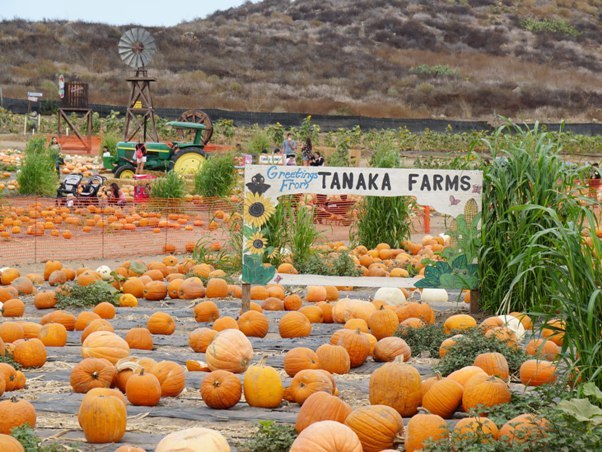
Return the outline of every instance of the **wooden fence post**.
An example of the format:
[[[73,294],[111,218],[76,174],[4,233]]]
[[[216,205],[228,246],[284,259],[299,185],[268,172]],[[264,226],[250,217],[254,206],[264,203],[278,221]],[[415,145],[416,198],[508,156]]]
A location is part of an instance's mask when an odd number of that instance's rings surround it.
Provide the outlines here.
[[[251,292],[251,284],[246,283],[242,283],[242,313],[243,313],[247,312],[250,308]]]

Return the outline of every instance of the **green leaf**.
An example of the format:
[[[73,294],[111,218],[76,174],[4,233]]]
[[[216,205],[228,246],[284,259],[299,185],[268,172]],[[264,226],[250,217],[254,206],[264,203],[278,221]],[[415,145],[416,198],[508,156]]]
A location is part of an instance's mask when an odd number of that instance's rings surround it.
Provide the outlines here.
[[[589,382],[585,384],[584,384],[582,388],[584,396],[591,397],[600,402],[602,402],[602,392],[593,382]]]
[[[602,425],[602,409],[592,404],[588,399],[572,399],[567,401],[562,401],[558,404],[558,408],[565,413],[582,422],[587,422],[592,423],[595,425]]]
[[[139,275],[140,275],[147,271],[147,267],[143,264],[135,261],[132,261],[129,268],[131,271]]]

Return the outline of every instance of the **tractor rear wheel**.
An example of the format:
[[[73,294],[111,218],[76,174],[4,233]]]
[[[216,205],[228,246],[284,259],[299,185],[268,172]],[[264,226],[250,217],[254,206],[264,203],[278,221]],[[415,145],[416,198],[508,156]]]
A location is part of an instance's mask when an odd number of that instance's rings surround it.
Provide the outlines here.
[[[204,146],[208,143],[212,136],[213,132],[213,125],[209,116],[203,111],[196,109],[192,109],[181,114],[178,120],[184,122],[190,122],[204,125],[205,129],[202,133],[201,142]],[[181,129],[179,132],[181,141],[190,141],[194,135],[194,130]]]
[[[194,175],[199,171],[205,162],[206,158],[206,155],[204,151],[198,148],[187,148],[172,156],[171,161],[172,162],[171,167],[173,171],[181,175]]]
[[[134,166],[127,164],[126,165],[120,166],[115,172],[115,178],[122,179],[133,179],[136,169]]]

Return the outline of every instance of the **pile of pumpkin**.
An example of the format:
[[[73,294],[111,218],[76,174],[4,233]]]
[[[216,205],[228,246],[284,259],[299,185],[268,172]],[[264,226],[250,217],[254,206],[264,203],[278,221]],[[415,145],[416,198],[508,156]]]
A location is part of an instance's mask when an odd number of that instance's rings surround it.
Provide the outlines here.
[[[404,431],[402,417],[411,417],[405,432],[405,450],[417,450],[427,438],[435,439],[450,434],[446,421],[461,407],[489,406],[510,401],[508,364],[502,354],[484,353],[471,365],[444,378],[434,377],[422,380],[417,370],[408,363],[412,350],[402,338],[393,336],[399,327],[418,328],[435,322],[434,310],[426,303],[408,302],[400,289],[379,289],[373,302],[339,298],[337,287],[308,286],[305,306],[299,294],[286,294],[282,285],[253,286],[251,310],[235,318],[220,315],[218,306],[211,300],[200,301],[191,312],[196,321],[208,324],[189,333],[189,346],[196,352],[205,353],[205,361],[187,361],[187,370],[209,372],[199,388],[204,402],[213,409],[228,409],[238,404],[243,394],[250,407],[275,408],[284,400],[301,405],[296,427],[300,434],[292,450],[306,450],[313,441],[324,445],[325,450],[379,450],[391,448]],[[156,312],[147,320],[146,328],[131,328],[122,339],[115,333],[110,321],[116,314],[114,305],[103,301],[91,311],[82,311],[77,317],[67,311],[53,311],[41,318],[40,323],[5,321],[0,324],[0,354],[9,353],[23,368],[44,366],[47,346],[60,347],[66,344],[68,330],[82,331],[82,361],[72,369],[70,383],[75,392],[86,393],[79,411],[79,421],[89,442],[116,442],[123,437],[126,427],[126,404],[154,406],[164,397],[177,397],[185,387],[185,369],[177,363],[130,356],[131,349],[153,350],[153,334],[174,334],[176,322],[168,313]],[[127,262],[114,270],[115,280],[109,268],[69,270],[56,261],[46,262],[44,274],[21,276],[17,269],[2,269],[0,295],[3,317],[21,317],[25,306],[18,296],[32,294],[36,308],[51,309],[56,303],[56,290],[65,290],[62,284],[71,279],[83,287],[106,278],[124,293],[118,298],[120,307],[136,307],[139,297],[148,300],[241,297],[241,287],[227,284],[220,269],[169,256],[159,263]],[[321,344],[316,350],[295,347],[284,356],[284,371],[293,379],[286,389],[278,372],[263,361],[249,367],[254,353],[249,337],[265,337],[270,323],[263,311],[287,310],[277,325],[281,338],[310,336],[313,323],[339,323],[344,325],[332,335],[329,344]],[[542,338],[529,341],[526,352],[537,358],[524,363],[519,372],[524,384],[537,385],[555,381],[557,368],[551,362],[559,352],[562,336],[558,323],[545,330]],[[334,374],[345,374],[364,363],[370,356],[376,361],[387,362],[370,376],[370,405],[352,410],[339,396]],[[454,428],[478,431],[496,439],[501,434],[516,442],[545,426],[545,421],[526,415],[500,428],[484,417],[463,419]],[[524,330],[531,328],[529,316],[517,314],[488,318],[480,326],[489,334],[518,347]],[[24,422],[35,425],[28,402],[0,401],[1,434]],[[0,364],[5,392],[25,387],[25,375],[8,364]],[[460,331],[478,326],[474,318],[463,314],[449,317],[444,324],[445,332]],[[58,288],[37,292],[32,283],[45,281]],[[441,357],[454,346],[455,336],[441,344]],[[25,418],[17,417],[17,403],[31,415]],[[416,414],[421,406],[429,413]],[[200,278],[209,278],[206,287]],[[236,374],[245,373],[242,382]]]
[[[427,235],[418,243],[407,241],[403,242],[401,249],[391,249],[390,245],[384,243],[378,244],[373,250],[361,245],[351,250],[344,243],[339,241],[317,246],[316,250],[326,254],[349,253],[355,263],[361,271],[363,276],[380,277],[397,277],[406,278],[412,276],[420,277],[424,275],[426,262],[442,260],[441,253],[445,247],[449,245],[449,238],[437,237]],[[278,269],[278,273],[297,273],[296,269],[289,263],[284,263]]]
[[[196,228],[218,229],[222,220],[226,223],[230,223],[240,217],[238,213],[228,214],[223,211],[217,211],[213,220],[207,224],[200,213],[196,214],[174,213],[164,214],[158,211],[147,211],[142,208],[131,207],[123,208],[112,206],[101,207],[94,205],[90,205],[72,210],[64,206],[59,206],[37,202],[33,202],[27,206],[18,206],[10,205],[4,206],[2,214],[3,218],[0,224],[0,238],[7,239],[26,235],[60,237],[67,239],[71,239],[76,231],[87,233],[105,230],[113,232],[120,231],[135,231],[142,227],[155,233],[160,233],[166,229],[192,231]],[[194,248],[195,243],[186,244],[186,251],[191,252]]]

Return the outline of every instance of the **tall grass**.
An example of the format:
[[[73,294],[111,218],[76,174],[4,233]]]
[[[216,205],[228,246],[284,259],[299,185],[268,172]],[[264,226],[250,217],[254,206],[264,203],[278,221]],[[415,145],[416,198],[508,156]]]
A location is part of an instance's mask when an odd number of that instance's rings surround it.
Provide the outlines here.
[[[117,143],[120,141],[117,135],[113,132],[103,132],[99,152],[102,157],[104,151],[104,147],[107,146],[108,149],[112,156],[115,156],[116,154]]]
[[[554,318],[559,318],[564,321],[563,356],[570,368],[574,368],[584,382],[593,381],[598,387],[602,387],[602,260],[602,245],[596,234],[597,220],[589,209],[576,202],[571,202],[569,208],[575,221],[565,222],[553,208],[531,205],[519,208],[526,213],[541,213],[550,219],[550,226],[542,229],[530,237],[523,251],[516,256],[511,263],[512,267],[517,269],[517,273],[510,286],[508,294],[512,294],[515,288],[535,279],[537,284],[532,287],[532,296],[536,301],[540,311],[529,313],[534,317],[542,320],[541,325]],[[507,296],[501,306],[504,311],[512,307]]]
[[[17,181],[19,184],[19,194],[30,195],[50,196],[56,194],[56,190],[59,182],[57,173],[55,171],[55,163],[56,153],[50,150],[46,146],[46,141],[44,137],[40,136],[29,140],[25,150],[25,157],[21,164],[17,177]]]
[[[229,195],[236,184],[237,176],[235,168],[234,156],[229,154],[224,155],[213,156],[206,161],[200,170],[195,176],[194,183],[194,189],[196,194],[207,197],[223,197]]]
[[[184,197],[185,193],[185,179],[177,173],[173,171],[169,171],[165,176],[157,179],[152,183],[151,196],[152,198],[173,199],[179,199]]]
[[[369,248],[374,248],[380,243],[387,243],[394,248],[399,248],[402,242],[410,237],[411,229],[411,222],[410,215],[412,207],[410,197],[365,197],[359,207],[358,220],[351,232],[352,241],[357,245],[363,245]],[[375,153],[371,161],[371,166],[379,168],[397,168],[401,166],[399,151],[393,147],[392,141],[384,140],[376,145]]]
[[[268,221],[263,230],[264,235],[268,242],[268,247],[274,247],[274,253],[267,257],[267,261],[275,265],[282,263],[286,258],[290,257],[296,265],[302,266],[311,256],[315,252],[312,248],[321,235],[314,224],[314,210],[306,207],[297,205],[292,197],[280,197],[274,213]]]
[[[559,156],[560,147],[549,133],[543,132],[536,125],[532,130],[513,125],[507,125],[498,129],[492,140],[488,141],[494,162],[485,168],[484,181],[481,248],[479,258],[479,266],[483,309],[496,312],[502,305],[512,311],[530,311],[542,302],[537,288],[542,286],[547,275],[542,271],[529,272],[513,284],[513,290],[509,295],[508,290],[518,272],[516,257],[522,253],[534,235],[553,226],[556,222],[550,213],[554,211],[562,225],[575,220],[571,191],[575,189],[579,175],[577,170],[565,164]],[[527,205],[547,207],[555,210],[520,208]],[[511,135],[519,135],[519,139]]]

